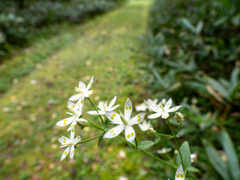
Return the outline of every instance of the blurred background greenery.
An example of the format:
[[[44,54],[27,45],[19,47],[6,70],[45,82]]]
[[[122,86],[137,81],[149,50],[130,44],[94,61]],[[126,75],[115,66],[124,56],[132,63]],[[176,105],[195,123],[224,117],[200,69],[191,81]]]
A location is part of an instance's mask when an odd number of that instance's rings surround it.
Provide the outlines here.
[[[65,117],[67,99],[75,93],[74,89],[80,79],[87,83],[93,74],[95,77],[91,99],[97,104],[100,99],[109,101],[118,94],[117,104],[121,104],[120,110],[128,96],[135,105],[148,98],[160,100],[171,97],[176,105],[184,105],[180,110],[185,116],[183,128],[178,132],[180,145],[185,139],[189,142],[191,152],[198,156],[192,164],[191,173],[203,180],[240,180],[239,164],[240,150],[240,126],[239,122],[240,94],[239,70],[240,64],[240,6],[237,0],[157,0],[153,1],[149,0],[44,0],[40,1],[32,0],[1,0],[0,5],[0,111],[0,179],[30,179],[34,180],[43,179],[118,179],[122,180],[131,179],[174,179],[175,171],[142,154],[136,150],[117,140],[104,140],[99,148],[96,141],[79,145],[75,153],[74,160],[66,159],[60,163],[61,150],[57,138],[62,135],[67,136],[66,129],[60,129],[55,126],[56,122]],[[156,144],[148,150],[163,159],[175,163],[175,144],[170,140],[149,135],[135,127],[138,139],[145,140],[154,140]],[[165,121],[159,119],[150,121],[159,133],[170,133]],[[93,137],[100,132],[87,128],[78,131],[83,140]],[[157,150],[169,146],[173,150],[165,154],[158,154]],[[90,116],[85,113],[84,118],[98,122],[98,118]],[[86,101],[86,110],[93,110]],[[171,118],[173,125],[178,124]]]

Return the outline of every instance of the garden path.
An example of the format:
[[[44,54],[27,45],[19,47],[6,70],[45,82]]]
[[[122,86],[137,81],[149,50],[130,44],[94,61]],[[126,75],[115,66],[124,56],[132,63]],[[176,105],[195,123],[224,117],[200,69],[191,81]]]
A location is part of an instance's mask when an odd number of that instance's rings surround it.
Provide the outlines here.
[[[56,139],[62,135],[67,136],[66,129],[60,129],[54,126],[57,121],[65,117],[67,99],[75,93],[74,88],[80,80],[87,83],[92,75],[95,76],[92,88],[93,92],[91,99],[96,103],[100,100],[106,100],[109,102],[115,95],[119,95],[117,102],[122,108],[127,96],[134,101],[139,101],[138,98],[143,92],[141,81],[141,71],[138,69],[140,52],[139,52],[141,41],[138,37],[146,31],[147,14],[151,1],[145,0],[140,0],[136,1],[131,1],[123,7],[91,20],[78,27],[62,33],[53,38],[36,43],[35,47],[30,47],[27,51],[14,58],[11,63],[6,63],[5,68],[13,71],[13,68],[17,66],[22,69],[27,68],[31,63],[31,72],[14,81],[15,82],[7,92],[2,95],[0,107],[0,139],[0,179],[39,179],[72,179],[82,177],[87,177],[85,179],[112,179],[114,175],[117,180],[120,175],[135,179],[139,179],[143,178],[139,172],[144,165],[135,150],[126,147],[123,143],[113,140],[106,140],[99,149],[96,141],[85,144],[79,146],[75,152],[75,160],[71,161],[68,156],[62,163],[59,162],[62,152]],[[81,134],[83,140],[101,133],[85,127]],[[43,56],[44,61],[40,61],[41,57],[35,62],[31,62],[31,58],[36,58],[36,52],[50,51],[48,55]],[[118,144],[125,151],[127,158],[115,158],[120,150]],[[93,109],[87,101],[86,103],[86,111]],[[52,48],[52,46],[60,46],[60,48]],[[91,117],[85,114],[86,119]],[[25,64],[21,66],[23,59]],[[110,171],[112,176],[108,175]],[[97,121],[97,117],[93,118]]]

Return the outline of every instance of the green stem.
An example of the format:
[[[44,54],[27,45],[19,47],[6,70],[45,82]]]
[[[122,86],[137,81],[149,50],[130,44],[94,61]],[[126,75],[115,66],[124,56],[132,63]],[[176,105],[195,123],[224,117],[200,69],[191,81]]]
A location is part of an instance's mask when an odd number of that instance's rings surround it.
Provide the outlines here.
[[[91,141],[98,138],[99,137],[103,135],[101,134],[97,135],[96,137],[83,141],[82,141],[76,144],[80,144]]]
[[[177,170],[178,167],[175,166],[171,164],[166,162],[163,160],[159,158],[144,150],[139,150],[142,152],[146,154],[156,160],[167,166],[168,166],[176,170]]]
[[[98,126],[94,124],[89,122],[89,126],[100,130],[105,132],[107,131]]]
[[[104,127],[104,129],[105,127],[106,129],[105,124],[103,120],[96,107],[92,102],[88,96],[87,98],[92,105],[94,107],[98,114]]]
[[[178,152],[179,152],[182,164],[184,171],[185,169],[183,162],[182,153],[181,155],[180,149],[178,143],[176,139],[176,136],[169,121],[167,118],[167,121],[172,134],[174,137],[175,142],[177,147]]]
[[[151,157],[167,166],[168,166],[176,170],[177,170],[178,167],[175,166],[171,164],[166,162],[163,160],[159,158],[144,150],[138,150],[146,154]],[[131,145],[136,148],[135,144],[132,143],[123,138],[122,138],[119,136],[116,137],[119,139],[120,139],[126,143],[130,145]],[[196,180],[201,180],[191,175],[188,175],[186,176],[192,178]]]
[[[181,127],[182,123],[182,121],[181,121],[176,132],[174,133],[177,135]]]
[[[163,136],[171,138],[174,138],[174,136],[168,135],[167,134],[155,133],[155,135]]]
[[[177,167],[173,165],[166,162],[159,158],[144,150],[139,150],[142,152],[150,156],[158,161],[159,161],[164,164],[175,169],[177,169]],[[130,145],[134,146],[135,147],[136,147],[135,144],[132,143],[118,136],[118,138]]]

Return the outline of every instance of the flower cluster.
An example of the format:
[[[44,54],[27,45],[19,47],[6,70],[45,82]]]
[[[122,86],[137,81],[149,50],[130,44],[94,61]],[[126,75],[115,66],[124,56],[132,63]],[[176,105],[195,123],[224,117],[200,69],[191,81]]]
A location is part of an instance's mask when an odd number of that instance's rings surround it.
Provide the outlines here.
[[[75,138],[75,128],[76,124],[78,124],[83,127],[88,125],[88,121],[82,118],[84,99],[85,97],[89,97],[92,93],[92,90],[88,90],[90,89],[93,82],[93,77],[92,77],[86,89],[86,85],[81,81],[79,83],[79,87],[74,88],[79,93],[70,97],[69,99],[67,108],[70,110],[66,113],[72,116],[61,120],[56,123],[57,126],[66,126],[70,124],[71,124],[67,131],[70,131],[70,138],[68,138],[63,136],[57,140],[61,143],[61,147],[65,147],[67,146],[66,150],[64,151],[61,157],[61,161],[70,153],[70,158],[73,159],[74,153],[74,147],[81,139],[80,135]]]
[[[70,158],[73,158],[74,152],[74,146],[81,140],[80,135],[74,139],[75,133],[75,128],[76,124],[82,127],[88,126],[89,124],[88,120],[82,118],[84,99],[89,97],[93,92],[90,88],[91,88],[93,81],[93,77],[92,77],[87,87],[81,80],[79,83],[79,87],[74,88],[79,93],[70,97],[69,99],[67,108],[70,110],[66,113],[72,116],[62,119],[55,124],[58,126],[65,126],[70,125],[67,131],[70,131],[70,139],[64,136],[58,139],[62,146],[60,147],[64,147],[68,146],[66,150],[62,154],[61,161],[70,153]],[[133,142],[136,136],[135,132],[132,126],[140,123],[144,120],[145,113],[141,113],[131,118],[133,108],[131,100],[127,98],[124,109],[124,116],[119,110],[119,114],[113,111],[121,105],[114,106],[116,101],[117,97],[116,95],[112,100],[108,106],[107,101],[100,101],[98,106],[99,110],[93,110],[86,113],[93,115],[105,115],[112,124],[116,124],[118,125],[109,130],[104,134],[103,138],[113,138],[120,134],[125,129],[125,137],[129,142]]]
[[[69,111],[66,113],[70,115],[70,117],[61,120],[56,123],[56,125],[62,127],[70,125],[66,131],[70,131],[69,138],[64,136],[63,136],[58,139],[61,144],[60,148],[61,147],[66,147],[61,157],[61,162],[70,152],[70,158],[73,159],[75,147],[78,143],[83,143],[80,136],[75,137],[76,124],[83,128],[84,127],[89,126],[103,131],[103,134],[91,139],[84,141],[85,142],[95,139],[99,137],[99,141],[102,138],[113,138],[117,136],[123,132],[127,141],[125,141],[135,145],[138,149],[137,140],[136,143],[132,143],[136,138],[136,134],[133,126],[137,124],[142,131],[147,131],[152,134],[166,136],[171,138],[177,136],[166,135],[158,133],[154,130],[150,122],[144,121],[145,113],[140,113],[132,117],[133,106],[131,101],[128,97],[124,107],[123,114],[119,109],[119,113],[113,111],[121,105],[115,105],[117,98],[117,96],[114,97],[109,104],[105,101],[99,101],[98,110],[89,98],[93,91],[89,89],[91,88],[93,81],[93,75],[87,87],[82,81],[79,82],[79,86],[74,89],[79,93],[70,97],[68,103],[67,107]],[[159,117],[163,119],[167,119],[169,117],[169,113],[177,111],[181,106],[177,106],[170,108],[172,104],[172,99],[170,98],[167,102],[164,98],[162,101],[157,104],[158,100],[157,99],[153,100],[150,99],[146,100],[141,104],[135,107],[137,111],[146,111],[147,108],[150,113],[153,112],[155,113],[148,116],[149,119],[155,119]],[[104,129],[83,118],[84,101],[86,97],[96,110],[87,111],[88,114],[93,115],[98,115],[100,118],[104,127]],[[184,179],[185,175],[181,164],[176,171],[175,179],[177,180]],[[177,112],[175,115],[176,120],[181,122],[184,120],[184,116],[180,113]],[[171,148],[164,148],[157,152],[161,154],[171,151]],[[116,126],[110,129],[107,129],[108,123],[109,122],[116,125]],[[144,146],[149,146],[149,142],[142,141],[140,144],[144,144]],[[104,123],[102,117],[104,114],[107,118]]]

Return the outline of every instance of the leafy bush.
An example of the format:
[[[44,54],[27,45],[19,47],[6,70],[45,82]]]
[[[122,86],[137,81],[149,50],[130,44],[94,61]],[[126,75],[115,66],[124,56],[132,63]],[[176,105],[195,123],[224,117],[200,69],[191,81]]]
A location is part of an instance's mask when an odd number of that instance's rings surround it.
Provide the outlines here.
[[[68,22],[73,23],[81,23],[85,19],[92,16],[103,13],[117,7],[122,4],[126,0],[77,0],[63,1],[65,0],[57,1],[49,1],[44,0],[40,1],[34,1],[25,5],[26,6],[19,8],[20,5],[13,1],[6,1],[0,2],[0,59],[5,55],[12,45],[17,46],[21,46],[25,44],[31,40],[27,34],[35,31],[35,30],[54,23]]]
[[[227,105],[236,110],[240,107],[240,96],[239,91],[240,85],[238,77],[239,75],[239,63],[238,58],[240,54],[239,46],[240,38],[239,32],[240,28],[240,15],[237,5],[237,1],[234,0],[223,3],[212,1],[204,1],[196,0],[192,1],[176,0],[164,0],[160,1],[156,1],[150,11],[149,24],[149,35],[143,38],[147,45],[146,51],[151,61],[148,69],[153,72],[154,77],[148,79],[152,84],[151,89],[154,93],[160,86],[164,89],[159,95],[160,98],[163,94],[175,95],[180,102],[186,96],[191,97],[196,96],[200,96],[200,102],[205,102],[206,97],[213,102],[214,106],[206,106],[205,111],[217,109]],[[180,89],[184,90],[183,93],[179,93]]]
[[[240,95],[239,91],[240,87],[239,75],[240,65],[239,59],[240,51],[239,47],[240,37],[239,33],[240,27],[240,6],[237,0],[207,1],[203,0],[156,0],[150,11],[148,22],[148,34],[141,39],[145,42],[145,52],[150,62],[145,68],[151,73],[146,78],[151,85],[148,87],[150,94],[155,94],[158,99],[168,96],[174,97],[177,104],[184,104],[186,117],[187,121],[183,124],[184,130],[179,132],[179,136],[189,134],[189,141],[195,143],[200,149],[202,145],[199,139],[203,138],[209,141],[217,141],[212,132],[219,130],[224,125],[232,137],[234,143],[237,143],[239,125],[232,125],[237,119],[240,106]],[[214,174],[211,176],[206,176],[205,179],[214,179]],[[205,157],[206,155],[202,157],[202,162]],[[162,132],[165,129],[161,128]]]

